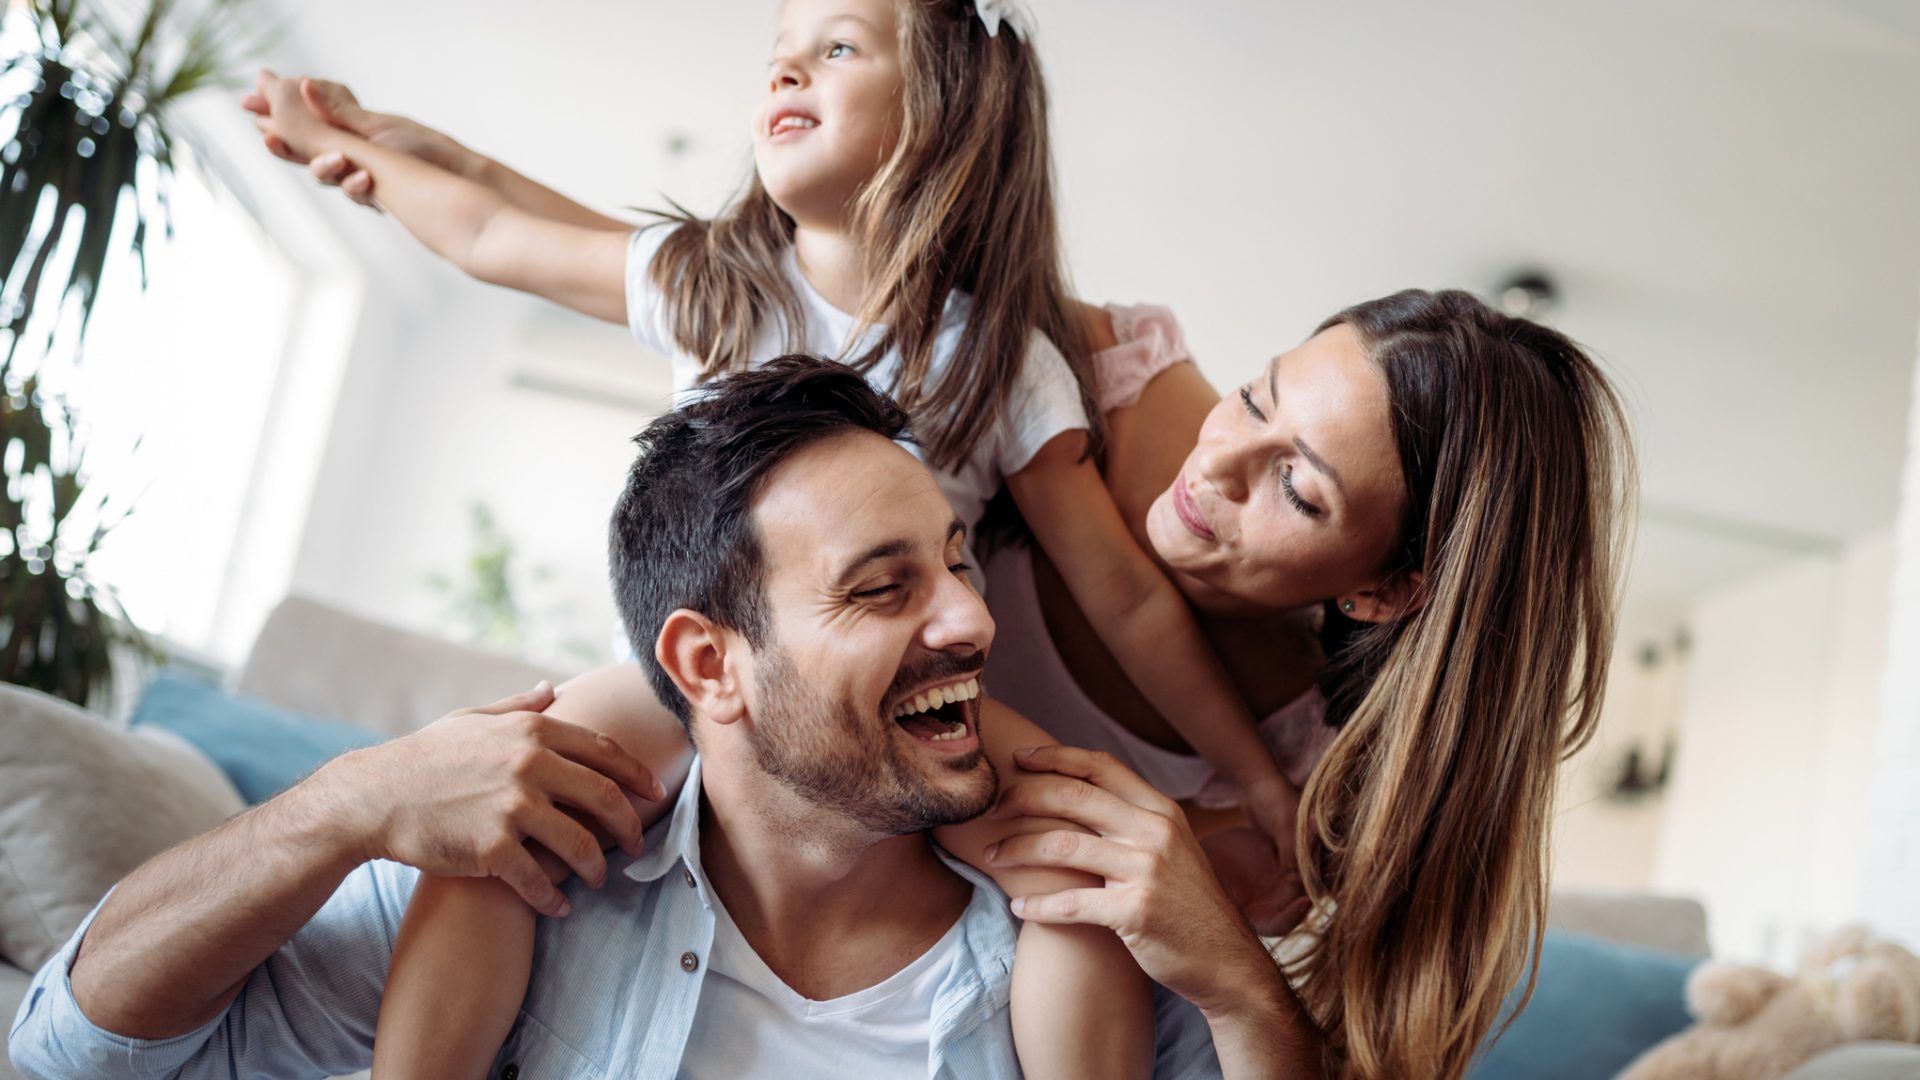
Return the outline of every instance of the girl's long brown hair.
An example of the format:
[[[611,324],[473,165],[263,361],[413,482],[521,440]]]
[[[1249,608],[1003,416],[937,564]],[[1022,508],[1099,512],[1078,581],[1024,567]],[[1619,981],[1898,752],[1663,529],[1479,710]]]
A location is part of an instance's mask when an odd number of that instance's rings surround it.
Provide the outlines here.
[[[1053,200],[1045,84],[1031,44],[1007,28],[991,38],[965,0],[898,0],[903,76],[903,122],[898,144],[850,209],[865,261],[867,289],[859,316],[860,327],[886,326],[873,348],[847,361],[864,372],[895,348],[902,360],[892,393],[913,418],[916,438],[936,467],[950,468],[966,458],[1001,413],[1036,330],[1061,349],[1079,381],[1097,446],[1100,421],[1089,391],[1091,380],[1083,329],[1069,302]],[[771,318],[785,327],[789,350],[804,349],[801,301],[780,269],[795,223],[773,201],[756,175],[738,201],[712,221],[681,212],[661,215],[679,224],[651,265],[651,277],[668,299],[676,343],[701,362],[703,377],[751,366],[753,343]],[[957,290],[971,296],[971,309],[955,355],[939,379],[930,378],[934,343],[949,296]]]
[[[1299,852],[1309,894],[1325,916],[1294,970],[1307,1006],[1330,1034],[1348,1077],[1456,1079],[1464,1074],[1517,984],[1531,994],[1548,895],[1550,821],[1560,763],[1590,740],[1600,713],[1634,481],[1633,456],[1621,403],[1594,362],[1565,335],[1528,321],[1501,315],[1466,293],[1408,291],[1344,310],[1323,325],[1356,329],[1386,378],[1408,499],[1400,544],[1384,575],[1423,574],[1410,611],[1394,621],[1363,625],[1329,610],[1330,667],[1323,685],[1342,729],[1307,785],[1300,817]]]

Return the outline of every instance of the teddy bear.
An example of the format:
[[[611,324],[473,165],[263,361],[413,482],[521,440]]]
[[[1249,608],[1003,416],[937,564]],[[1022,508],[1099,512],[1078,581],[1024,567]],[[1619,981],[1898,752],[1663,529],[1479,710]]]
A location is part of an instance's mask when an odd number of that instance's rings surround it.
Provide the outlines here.
[[[1895,943],[1877,938],[1861,926],[1849,926],[1808,947],[1793,977],[1755,966],[1710,962],[1698,967],[1688,980],[1686,994],[1690,1011],[1700,1022],[1648,1050],[1619,1075],[1618,1080],[1776,1080],[1830,1047],[1861,1040],[1920,1042],[1920,957]]]

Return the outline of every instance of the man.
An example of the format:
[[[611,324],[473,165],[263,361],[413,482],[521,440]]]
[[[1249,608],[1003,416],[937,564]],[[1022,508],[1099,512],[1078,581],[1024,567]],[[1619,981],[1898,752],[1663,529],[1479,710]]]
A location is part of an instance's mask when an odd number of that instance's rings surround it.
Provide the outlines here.
[[[927,470],[895,444],[906,417],[846,367],[793,357],[722,381],[709,396],[651,424],[613,521],[615,595],[633,640],[656,643],[644,662],[655,693],[686,721],[700,754],[671,816],[650,832],[643,856],[616,860],[601,889],[569,884],[563,902],[524,885],[538,907],[571,915],[542,923],[526,1003],[493,1073],[498,1077],[763,1072],[852,1045],[831,1015],[790,1022],[754,1000],[785,988],[815,1002],[841,998],[914,972],[889,1010],[889,1035],[861,1040],[876,1056],[846,1075],[1018,1076],[1005,1004],[1017,925],[988,880],[935,850],[923,830],[980,815],[998,790],[978,737],[977,675],[993,628],[958,559],[964,532]],[[374,776],[366,756],[326,769],[271,803],[145,866],[120,885],[36,979],[10,1044],[17,1064],[32,1076],[326,1075],[365,1068],[393,942],[416,872],[369,855],[398,855],[434,873],[470,840],[450,837],[457,813],[418,814],[413,791],[437,783],[467,785],[479,805],[503,797],[482,778]],[[593,858],[554,821],[553,800],[588,811],[632,851],[634,820],[610,785],[591,786],[574,771],[600,770],[644,794],[653,779],[602,742],[546,732],[554,747],[514,750],[520,774],[550,777],[514,828],[479,845],[513,876],[524,874],[519,839],[548,839],[590,883],[601,879]],[[1203,1020],[1187,1005],[1167,1001],[1158,1031],[1163,1075],[1217,1075]],[[509,722],[491,718],[460,718],[490,733]]]

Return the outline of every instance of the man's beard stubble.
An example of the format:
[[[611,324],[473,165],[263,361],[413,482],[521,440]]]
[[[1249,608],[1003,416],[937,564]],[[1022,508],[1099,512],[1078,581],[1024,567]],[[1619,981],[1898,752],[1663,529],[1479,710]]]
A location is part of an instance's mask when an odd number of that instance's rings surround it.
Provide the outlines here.
[[[780,645],[769,643],[758,681],[761,707],[749,730],[749,741],[759,767],[810,802],[839,813],[867,829],[885,835],[903,835],[973,819],[988,810],[998,791],[998,775],[983,748],[937,765],[969,781],[957,789],[945,789],[932,783],[885,726],[896,726],[890,718],[864,717],[854,708],[827,698],[794,669]],[[945,677],[980,671],[982,661],[939,656],[899,673],[890,692]]]

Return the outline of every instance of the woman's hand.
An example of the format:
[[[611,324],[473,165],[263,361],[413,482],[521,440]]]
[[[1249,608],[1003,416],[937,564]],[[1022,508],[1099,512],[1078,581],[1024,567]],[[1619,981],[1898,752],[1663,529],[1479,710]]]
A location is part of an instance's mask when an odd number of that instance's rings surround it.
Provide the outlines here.
[[[1196,1005],[1208,1020],[1225,1077],[1325,1077],[1326,1043],[1290,990],[1277,964],[1218,884],[1181,808],[1103,752],[1048,745],[1015,753],[1016,764],[1028,773],[1006,789],[992,815],[1052,817],[1074,822],[1095,834],[1061,831],[1013,836],[986,850],[989,866],[1061,866],[1103,876],[1105,887],[1073,889],[1014,900],[1014,913],[1035,922],[1101,925],[1116,932],[1146,974]]]
[[[445,134],[409,118],[366,110],[347,86],[333,81],[308,78],[280,80],[265,72],[255,90],[241,98],[241,106],[256,115],[267,149],[285,161],[306,165],[319,183],[339,187],[354,202],[374,207],[372,176],[341,153],[324,153],[310,156],[299,152],[273,129],[275,83],[286,82],[297,88],[300,104],[324,123],[353,133],[372,142],[465,176],[476,158],[472,151]]]
[[[1006,788],[992,815],[1065,818],[1095,834],[1057,831],[1009,837],[988,851],[987,862],[994,866],[1046,866],[1076,869],[1104,877],[1105,887],[1076,889],[1015,900],[1016,915],[1044,923],[1080,923],[1106,926],[1118,934],[1148,975],[1211,1014],[1239,1008],[1248,995],[1271,991],[1280,978],[1274,961],[1221,887],[1181,808],[1106,754],[1063,746],[1050,746],[1015,752],[1018,766],[1029,773]]]

